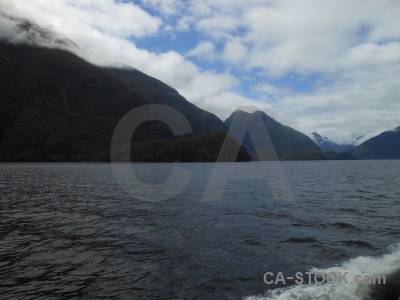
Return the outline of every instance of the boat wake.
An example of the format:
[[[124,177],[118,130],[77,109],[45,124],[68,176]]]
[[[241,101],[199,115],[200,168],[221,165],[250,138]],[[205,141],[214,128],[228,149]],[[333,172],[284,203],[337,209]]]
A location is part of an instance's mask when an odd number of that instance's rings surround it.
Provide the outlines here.
[[[347,272],[347,282],[325,283],[304,284],[269,290],[263,295],[246,297],[245,300],[293,300],[297,299],[306,300],[322,299],[327,300],[389,300],[393,299],[398,300],[400,295],[400,244],[390,247],[389,252],[383,256],[377,257],[360,256],[349,260],[341,265],[323,269],[312,268],[309,272],[328,274],[343,274]],[[354,280],[356,277],[364,282]],[[374,284],[367,281],[373,281],[377,279]]]

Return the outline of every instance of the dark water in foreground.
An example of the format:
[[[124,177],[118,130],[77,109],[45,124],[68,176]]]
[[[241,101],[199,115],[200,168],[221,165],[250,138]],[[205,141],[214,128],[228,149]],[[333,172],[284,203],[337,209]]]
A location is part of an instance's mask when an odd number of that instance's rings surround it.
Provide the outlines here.
[[[255,299],[301,299],[361,299],[365,287],[357,285],[292,286],[284,288],[263,283],[264,272],[282,272],[286,276],[315,269],[346,270],[355,274],[371,274],[388,273],[400,268],[400,250],[396,246],[400,240],[399,222],[400,208],[399,161],[355,161],[321,162],[284,162],[282,165],[295,198],[292,202],[275,201],[264,180],[244,179],[230,181],[221,201],[202,201],[202,194],[214,164],[180,164],[194,172],[188,187],[179,195],[169,200],[154,202],[137,200],[116,183],[109,164],[0,164],[0,294],[2,299],[241,299],[251,296]],[[171,174],[173,164],[136,164],[133,169],[143,181],[161,182]],[[242,173],[251,172],[255,163],[241,163]],[[222,166],[227,175],[234,171],[233,164],[226,163]]]

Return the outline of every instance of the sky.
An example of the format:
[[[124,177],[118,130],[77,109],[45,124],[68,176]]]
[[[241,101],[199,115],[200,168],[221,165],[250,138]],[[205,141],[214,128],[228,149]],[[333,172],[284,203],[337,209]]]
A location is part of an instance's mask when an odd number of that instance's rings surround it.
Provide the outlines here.
[[[400,0],[170,0],[137,0],[133,1],[93,0],[0,0],[0,36],[23,40],[13,29],[14,24],[5,15],[27,19],[42,27],[56,32],[74,41],[78,46],[76,53],[92,63],[105,66],[125,64],[138,69],[172,86],[189,101],[225,120],[238,106],[256,106],[278,121],[307,134],[315,131],[338,143],[348,143],[361,142],[384,131],[400,126]]]

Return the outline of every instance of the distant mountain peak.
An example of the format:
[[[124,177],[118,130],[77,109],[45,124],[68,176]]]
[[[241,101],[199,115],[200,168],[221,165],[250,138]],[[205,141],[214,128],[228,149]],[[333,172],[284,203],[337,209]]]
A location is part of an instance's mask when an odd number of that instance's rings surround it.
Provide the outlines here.
[[[243,128],[257,128],[262,126],[266,128],[267,130],[273,146],[268,145],[261,149],[257,149],[257,153],[251,137],[248,134],[241,143],[255,159],[262,158],[275,159],[275,157],[281,158],[289,154],[307,151],[313,151],[320,152],[319,148],[309,137],[298,131],[282,124],[275,120],[264,112],[257,110],[252,112],[248,112],[240,110],[236,110],[224,123],[229,129],[234,119],[238,120]],[[231,132],[232,136],[239,139],[244,138],[239,134],[240,130],[237,132]],[[262,155],[259,158],[258,155]]]
[[[235,110],[232,114],[232,115],[234,114],[238,114],[242,113],[248,115],[252,114],[256,112],[263,112],[261,111],[252,109],[245,107],[239,107],[239,108]]]
[[[337,153],[342,152],[344,152],[353,149],[354,147],[353,145],[343,144],[345,145],[338,144],[334,142],[329,140],[330,139],[324,136],[323,138],[319,133],[315,132],[312,132],[311,135],[312,140],[324,151],[332,151]]]
[[[232,113],[230,117],[234,116],[235,115],[241,115],[245,117],[254,115],[254,114],[258,113],[263,117],[271,118],[267,113],[261,110],[257,110],[249,111],[251,110],[246,111],[246,110],[238,109],[237,109]]]
[[[240,109],[236,109],[231,115],[240,114],[251,114],[247,112]]]

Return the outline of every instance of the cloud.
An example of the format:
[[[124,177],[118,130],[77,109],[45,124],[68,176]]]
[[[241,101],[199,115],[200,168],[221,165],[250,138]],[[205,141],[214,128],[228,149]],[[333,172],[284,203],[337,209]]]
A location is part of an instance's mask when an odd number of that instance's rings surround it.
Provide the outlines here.
[[[209,60],[215,58],[216,54],[215,53],[215,44],[209,41],[203,41],[199,43],[193,49],[188,52],[187,56],[190,57],[194,56],[202,59]]]
[[[141,1],[145,6],[150,7],[155,10],[158,11],[163,14],[169,16],[173,15],[178,14],[180,10],[181,10],[183,5],[182,1],[176,0],[141,0]]]
[[[13,17],[0,13],[0,39],[4,39],[16,44],[25,43],[38,46],[62,49],[72,51],[79,51],[78,45],[67,37],[61,34],[38,26],[25,19]]]
[[[131,36],[139,38],[156,33],[159,29],[161,23],[161,19],[151,15],[138,6],[131,3],[115,2],[111,0],[91,0],[69,1],[65,0],[55,1],[33,0],[29,1],[23,0],[1,0],[2,11],[8,14],[26,18],[44,27],[52,26],[57,31],[63,31],[69,33],[76,31],[89,29],[117,37],[129,37]]]
[[[267,111],[272,114],[275,114],[271,109],[271,105],[267,103],[255,100],[245,96],[240,95],[240,93],[235,90],[240,87],[242,83],[229,73],[222,74],[209,71],[196,75],[190,82],[189,82],[181,87],[181,93],[189,99],[204,109],[214,112],[217,111],[219,116],[223,115],[223,119],[227,118],[238,106],[256,106],[260,109]]]
[[[197,24],[197,28],[201,31],[203,31],[210,35],[211,35],[216,38],[220,38],[224,36],[228,36],[230,32],[234,31],[236,29],[236,25],[237,23],[235,19],[229,16],[215,16],[217,17],[207,18],[201,19]]]
[[[226,43],[223,55],[223,58],[231,63],[238,65],[239,64],[243,64],[247,56],[248,52],[248,50],[246,46],[238,41],[234,41]]]

